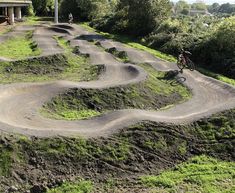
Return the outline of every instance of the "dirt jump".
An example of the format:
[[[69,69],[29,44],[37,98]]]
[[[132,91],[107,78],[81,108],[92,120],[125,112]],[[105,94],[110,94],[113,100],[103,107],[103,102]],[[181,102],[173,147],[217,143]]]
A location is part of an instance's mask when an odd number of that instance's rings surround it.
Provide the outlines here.
[[[203,75],[196,71],[187,71],[177,76],[183,76],[185,80],[184,84],[191,90],[193,95],[191,99],[184,103],[179,104],[169,109],[157,111],[150,111],[135,109],[125,109],[111,112],[86,120],[73,121],[55,120],[49,119],[42,116],[39,111],[43,104],[49,101],[55,96],[72,88],[86,88],[99,89],[115,87],[124,85],[135,84],[146,80],[148,75],[142,68],[136,65],[146,63],[151,64],[157,71],[168,71],[177,69],[176,64],[167,62],[156,58],[149,53],[128,47],[123,44],[103,37],[93,32],[89,32],[81,26],[61,24],[52,26],[42,25],[33,27],[27,26],[22,26],[7,34],[0,37],[0,42],[4,42],[10,37],[23,34],[28,30],[34,30],[33,38],[42,50],[42,56],[52,55],[63,53],[63,49],[57,43],[53,36],[57,35],[62,36],[70,41],[71,47],[78,46],[80,53],[88,55],[92,65],[105,65],[105,69],[102,73],[97,81],[83,82],[73,82],[62,80],[50,82],[36,83],[17,83],[5,85],[0,85],[0,130],[6,132],[42,137],[55,136],[73,136],[94,137],[107,136],[119,131],[121,129],[146,120],[157,122],[180,124],[189,123],[222,111],[235,108],[235,87]],[[103,47],[104,49],[115,48],[119,51],[125,51],[130,61],[129,63],[124,63],[118,60],[111,54],[106,52],[95,45],[91,41],[99,42],[99,46]],[[10,60],[5,58],[0,58],[0,60]]]

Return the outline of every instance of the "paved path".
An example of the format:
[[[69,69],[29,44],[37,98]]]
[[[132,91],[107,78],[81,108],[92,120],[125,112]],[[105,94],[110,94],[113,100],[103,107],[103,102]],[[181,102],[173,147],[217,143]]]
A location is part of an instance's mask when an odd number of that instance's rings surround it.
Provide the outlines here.
[[[154,57],[150,54],[136,49],[127,47],[120,43],[106,39],[79,26],[70,26],[61,24],[52,27],[46,26],[36,26],[34,34],[34,39],[43,51],[43,55],[51,55],[63,52],[54,39],[52,35],[62,35],[71,42],[71,46],[78,46],[81,53],[89,55],[91,64],[96,65],[105,65],[105,71],[97,81],[85,82],[72,82],[63,80],[59,81],[43,83],[21,83],[5,85],[0,85],[0,130],[4,131],[36,136],[40,137],[61,135],[64,136],[75,136],[94,137],[107,136],[123,128],[145,120],[149,120],[157,122],[175,123],[176,124],[188,123],[221,111],[235,108],[235,88],[229,85],[203,75],[196,71],[185,71],[182,76],[186,79],[185,84],[193,91],[193,97],[189,101],[177,105],[170,109],[162,111],[149,111],[134,109],[126,109],[115,111],[87,120],[71,121],[53,120],[42,117],[38,111],[44,103],[48,101],[57,94],[62,93],[71,88],[93,88],[97,89],[114,87],[122,85],[134,84],[146,80],[147,76],[146,71],[134,64],[143,63],[150,63],[155,69],[164,71],[176,69],[176,65],[171,63],[160,60]],[[128,64],[117,61],[112,55],[86,40],[98,40],[103,48],[110,48],[114,47],[121,51],[125,51],[133,64]]]

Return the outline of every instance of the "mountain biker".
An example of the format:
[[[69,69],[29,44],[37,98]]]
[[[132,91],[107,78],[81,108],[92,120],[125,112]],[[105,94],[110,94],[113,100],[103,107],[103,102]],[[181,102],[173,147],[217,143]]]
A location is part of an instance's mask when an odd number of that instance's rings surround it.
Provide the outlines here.
[[[192,72],[195,68],[195,67],[194,63],[190,60],[190,56],[193,54],[191,53],[190,52],[183,49],[182,48],[178,57],[177,64],[177,65],[180,70],[181,73],[183,73],[183,69],[186,68],[190,69]]]
[[[69,15],[69,24],[72,24],[73,20],[73,16],[71,12]]]
[[[188,57],[193,55],[192,54],[192,53],[183,49],[181,49],[181,53],[179,54],[183,54],[181,55],[185,58],[183,58],[185,61],[184,60],[185,64],[188,62]]]

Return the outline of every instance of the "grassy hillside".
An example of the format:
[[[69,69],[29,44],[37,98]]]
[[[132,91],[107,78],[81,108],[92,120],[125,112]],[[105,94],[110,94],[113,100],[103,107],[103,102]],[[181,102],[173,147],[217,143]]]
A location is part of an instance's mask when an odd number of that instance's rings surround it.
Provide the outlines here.
[[[182,190],[194,192],[201,191],[207,192],[211,191],[232,192],[235,184],[234,179],[234,148],[235,124],[234,126],[235,111],[231,110],[200,120],[189,125],[176,125],[148,122],[144,122],[122,130],[118,133],[106,138],[91,139],[75,138],[63,138],[59,137],[53,138],[28,138],[19,136],[1,135],[0,142],[1,146],[0,163],[0,170],[2,178],[0,178],[0,192],[14,181],[20,191],[38,185],[51,191],[60,191],[71,190],[71,192],[82,189],[86,192],[130,192],[132,191],[137,192],[155,190],[165,192]],[[17,174],[18,178],[13,177]],[[37,178],[33,177],[37,174]]]

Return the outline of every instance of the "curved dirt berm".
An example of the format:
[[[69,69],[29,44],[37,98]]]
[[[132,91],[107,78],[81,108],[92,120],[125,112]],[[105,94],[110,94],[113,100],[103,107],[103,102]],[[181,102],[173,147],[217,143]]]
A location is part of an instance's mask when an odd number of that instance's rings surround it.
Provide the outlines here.
[[[57,94],[62,93],[71,88],[88,88],[99,89],[131,84],[137,83],[146,79],[147,75],[143,69],[133,64],[128,64],[118,61],[111,55],[87,40],[91,40],[100,41],[100,45],[105,48],[110,48],[114,47],[120,51],[125,51],[132,62],[136,64],[141,63],[148,63],[158,70],[176,70],[176,64],[166,62],[158,59],[148,53],[124,46],[123,44],[106,39],[94,33],[89,32],[82,28],[83,27],[63,25],[54,25],[52,29],[45,26],[37,27],[34,34],[34,39],[43,51],[43,55],[50,55],[63,52],[53,37],[55,35],[62,35],[71,42],[71,46],[78,46],[81,53],[89,55],[91,64],[96,65],[105,65],[105,72],[101,75],[99,80],[88,82],[80,82],[58,81],[46,83],[31,83],[4,85],[0,85],[0,129],[3,131],[19,133],[28,135],[41,136],[49,136],[62,135],[66,136],[77,135],[88,137],[93,137],[106,136],[118,131],[120,129],[144,120],[149,120],[157,122],[162,122],[179,124],[194,121],[204,117],[225,110],[235,108],[235,88],[229,85],[203,75],[198,72],[185,71],[181,76],[186,79],[185,84],[193,91],[193,96],[191,100],[164,111],[148,111],[135,109],[131,110],[125,109],[111,112],[89,120],[71,121],[52,120],[42,117],[38,111],[44,103],[48,101]]]

